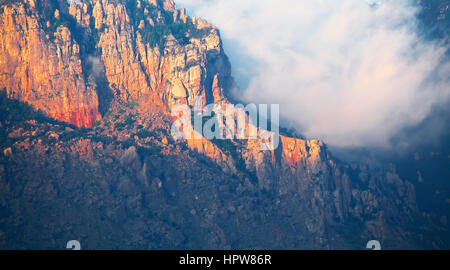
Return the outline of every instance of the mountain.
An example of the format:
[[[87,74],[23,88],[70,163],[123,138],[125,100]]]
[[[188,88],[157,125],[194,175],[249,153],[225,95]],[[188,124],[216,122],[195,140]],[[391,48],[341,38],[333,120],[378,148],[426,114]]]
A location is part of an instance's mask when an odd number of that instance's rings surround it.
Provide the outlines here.
[[[267,151],[261,150],[261,139],[237,140],[209,140],[203,137],[175,141],[170,133],[173,120],[171,109],[178,104],[194,105],[194,97],[201,97],[204,103],[230,104],[228,93],[236,86],[231,75],[231,66],[224,51],[218,29],[201,18],[190,17],[171,0],[71,0],[1,1],[0,20],[0,89],[4,89],[0,98],[1,133],[0,182],[0,249],[63,249],[68,240],[78,239],[84,249],[364,249],[368,240],[378,239],[384,248],[444,248],[449,246],[447,225],[436,222],[418,208],[414,185],[399,176],[395,167],[362,162],[349,165],[332,156],[324,142],[281,135],[279,148]]]

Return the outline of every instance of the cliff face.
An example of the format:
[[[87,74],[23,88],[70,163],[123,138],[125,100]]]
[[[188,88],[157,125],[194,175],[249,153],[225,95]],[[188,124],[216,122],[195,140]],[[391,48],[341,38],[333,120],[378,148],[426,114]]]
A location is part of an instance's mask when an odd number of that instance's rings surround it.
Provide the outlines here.
[[[280,136],[280,147],[272,151],[261,151],[261,140],[246,140],[209,141],[205,138],[173,141],[169,135],[171,122],[170,109],[176,104],[194,105],[194,97],[201,96],[204,104],[215,102],[225,106],[228,102],[226,94],[233,85],[229,63],[223,50],[218,30],[203,20],[187,16],[184,9],[177,9],[172,0],[91,0],[79,1],[27,0],[1,6],[0,18],[0,88],[6,88],[8,97],[22,101],[54,118],[81,127],[93,129],[78,131],[60,124],[28,122],[18,124],[9,118],[2,122],[4,155],[0,166],[2,205],[17,215],[31,215],[30,220],[40,219],[18,206],[23,199],[30,206],[67,200],[58,196],[66,191],[79,189],[90,193],[88,197],[71,197],[78,206],[103,210],[101,214],[90,210],[73,225],[64,214],[48,217],[46,228],[49,238],[39,239],[52,246],[51,235],[67,235],[74,230],[85,236],[94,248],[108,248],[121,243],[126,247],[193,248],[364,248],[365,240],[378,239],[391,247],[412,247],[416,240],[413,232],[402,229],[411,224],[418,213],[413,186],[398,177],[394,168],[388,170],[374,169],[362,164],[352,166],[338,162],[331,156],[323,142]],[[83,218],[92,226],[106,226],[118,241],[103,245],[96,241],[103,237],[81,226]],[[19,243],[10,238],[2,239],[2,230],[14,235],[31,225],[25,223],[20,229],[0,227],[0,244],[21,247],[27,243],[26,237],[36,239],[42,236],[28,235]],[[34,174],[19,173],[21,168],[29,165],[36,170],[43,168],[56,173],[48,183],[42,178],[33,184]],[[57,181],[68,176],[95,179],[90,183]],[[134,238],[123,244],[124,235],[116,227],[128,221],[126,229]],[[0,224],[14,224],[14,216],[0,217]],[[27,189],[18,189],[6,183],[7,181],[27,184]],[[211,238],[189,239],[190,230]],[[40,194],[34,202],[29,196],[30,189]],[[65,222],[71,223],[67,231],[58,227]]]
[[[45,34],[40,21],[41,17],[37,11],[35,2],[31,0],[29,5],[20,3],[9,6],[3,6],[0,21],[0,88],[6,88],[9,97],[18,99],[30,104],[36,109],[44,111],[53,118],[71,123],[77,126],[92,127],[95,122],[101,119],[98,109],[98,98],[94,86],[88,84],[84,77],[79,51],[79,45],[73,40],[72,35],[68,28],[62,25],[56,28],[54,33]],[[53,16],[59,17],[57,11]]]
[[[222,51],[220,38],[216,29],[202,20],[188,17],[183,9],[178,11],[172,1],[72,1],[70,5],[63,1],[42,1],[29,0],[3,6],[1,17],[1,49],[0,54],[2,74],[0,80],[0,88],[6,88],[9,96],[24,101],[45,112],[51,117],[79,126],[91,127],[100,117],[97,91],[107,92],[126,102],[137,101],[153,106],[159,104],[168,108],[181,100],[185,100],[192,105],[194,96],[200,96],[209,101],[218,101],[223,98],[223,80],[230,80],[227,60]],[[98,77],[102,78],[107,83],[98,85]],[[92,44],[84,44],[89,38]],[[83,36],[76,40],[74,36]]]
[[[188,17],[183,9],[177,10],[172,1],[144,1],[128,2],[101,0],[103,1],[86,1],[80,4],[72,4],[69,9],[71,15],[75,17],[77,22],[85,28],[92,26],[98,35],[97,47],[104,65],[106,78],[112,91],[124,101],[138,101],[144,103],[151,100],[154,107],[155,98],[168,108],[180,101],[187,102],[192,105],[194,96],[201,96],[210,101],[223,98],[221,80],[229,80],[229,72],[228,63],[222,49],[220,38],[216,29],[202,20]],[[212,91],[213,86],[219,89]]]

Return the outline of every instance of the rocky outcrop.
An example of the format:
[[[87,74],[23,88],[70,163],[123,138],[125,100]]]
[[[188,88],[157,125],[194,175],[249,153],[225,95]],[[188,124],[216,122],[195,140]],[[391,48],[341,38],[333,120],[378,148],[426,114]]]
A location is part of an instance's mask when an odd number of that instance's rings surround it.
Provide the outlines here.
[[[99,37],[97,46],[101,54],[101,58],[106,70],[105,74],[111,89],[115,92],[125,101],[140,100],[144,102],[151,97],[156,97],[169,108],[181,100],[185,100],[192,105],[194,96],[200,96],[209,101],[218,101],[223,98],[223,87],[230,79],[229,64],[223,52],[220,38],[217,29],[200,19],[196,20],[187,16],[184,9],[177,10],[173,1],[139,1],[127,4],[120,2],[103,0],[70,4],[70,14],[84,27],[93,26]],[[158,31],[167,32],[166,36],[159,36],[151,31]],[[140,15],[144,16],[141,21]]]
[[[223,52],[222,45],[219,34],[216,28],[200,19],[193,19],[187,16],[184,9],[177,10],[173,1],[137,1],[135,6],[103,0],[83,3],[75,3],[70,6],[70,12],[83,27],[94,26],[99,36],[98,48],[101,53],[101,58],[105,68],[105,74],[111,89],[124,101],[137,101],[148,106],[154,106],[161,103],[168,113],[174,104],[185,103],[193,107],[194,97],[202,97],[204,104],[208,102],[227,102],[224,93],[224,86],[231,81],[229,62]],[[146,27],[150,28],[156,25],[174,25],[186,27],[190,27],[196,31],[202,31],[201,35],[194,35],[188,31],[186,38],[188,42],[177,40],[171,33],[160,41],[162,46],[157,46],[146,41],[141,30]],[[188,140],[188,146],[204,154],[220,163],[228,159],[219,148],[206,139]],[[130,15],[130,12],[147,14],[146,21],[132,22],[137,19]],[[170,11],[173,21],[166,21],[162,14]],[[227,168],[231,170],[233,166],[231,162],[225,162]],[[155,18],[148,14],[156,14]]]
[[[94,86],[88,84],[84,77],[79,51],[79,45],[74,41],[71,33],[67,27],[62,25],[56,28],[55,33],[46,34],[40,22],[41,16],[34,7],[34,0],[31,5],[19,3],[10,6],[6,5],[1,7],[2,11],[0,15],[0,89],[6,89],[8,96],[31,104],[35,109],[43,111],[53,118],[79,126],[92,127],[95,122],[101,118],[98,112],[98,98]]]
[[[2,40],[0,56],[2,71],[0,82],[0,87],[7,89],[9,96],[24,101],[45,112],[51,117],[80,126],[91,127],[100,117],[98,110],[97,84],[88,77],[96,74],[96,69],[102,68],[110,89],[116,96],[125,101],[141,100],[143,103],[155,97],[169,108],[184,98],[192,106],[193,96],[202,96],[205,101],[219,101],[223,98],[223,87],[230,79],[228,61],[223,53],[220,38],[216,29],[201,19],[195,20],[188,17],[183,9],[178,11],[172,1],[138,1],[135,7],[122,2],[103,0],[101,1],[72,1],[70,5],[62,7],[58,1],[28,1],[2,7]],[[150,34],[139,30],[129,13],[133,12],[146,14],[147,22],[138,22],[146,27],[157,27],[166,30],[165,26],[173,24],[185,31],[187,36],[177,40],[173,35],[161,36],[158,45],[148,43],[143,36]],[[95,55],[80,56],[80,45],[73,39],[73,30],[86,32],[95,40],[101,62],[95,64],[90,70],[86,69]],[[67,9],[69,14],[78,24],[78,28],[69,29],[65,24],[58,8]],[[44,16],[42,10],[50,10],[51,18]],[[167,13],[172,17],[174,21],[167,21]],[[191,32],[184,29],[190,27]]]
[[[118,92],[123,100],[130,101],[137,99],[150,93],[151,89],[137,54],[135,50],[135,41],[133,29],[130,23],[130,18],[124,5],[111,3],[106,0],[101,1],[93,1],[93,12],[92,16],[95,23],[95,27],[99,32],[99,41],[97,46],[101,52],[101,58],[105,67],[105,74],[111,89]]]

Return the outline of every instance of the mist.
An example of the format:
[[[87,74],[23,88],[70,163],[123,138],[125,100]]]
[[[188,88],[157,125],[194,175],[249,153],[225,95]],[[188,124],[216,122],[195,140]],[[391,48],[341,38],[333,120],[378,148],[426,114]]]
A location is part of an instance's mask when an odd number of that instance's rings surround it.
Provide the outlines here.
[[[392,147],[393,136],[398,141],[406,142],[398,137],[409,128],[423,124],[424,120],[430,118],[431,112],[448,106],[450,94],[450,66],[444,55],[448,48],[442,42],[426,40],[419,35],[416,14],[420,10],[409,1],[320,0],[316,1],[288,0],[275,1],[263,0],[177,0],[178,7],[186,7],[189,13],[206,19],[220,29],[227,53],[233,66],[233,75],[241,88],[232,95],[247,102],[280,104],[280,113],[286,125],[294,128],[309,138],[317,138],[337,147]]]

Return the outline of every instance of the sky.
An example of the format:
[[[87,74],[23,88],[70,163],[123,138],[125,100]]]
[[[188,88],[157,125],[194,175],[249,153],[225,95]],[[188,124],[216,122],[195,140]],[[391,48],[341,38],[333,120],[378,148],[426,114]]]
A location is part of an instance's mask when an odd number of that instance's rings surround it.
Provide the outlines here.
[[[421,123],[435,110],[448,105],[450,94],[450,64],[443,59],[447,49],[442,42],[423,40],[417,33],[416,7],[406,0],[384,1],[344,0],[244,0],[176,0],[177,8],[186,7],[189,14],[204,18],[219,28],[227,54],[233,67],[233,75],[240,89],[234,93],[236,97],[247,102],[274,104],[280,104],[280,113],[286,126],[294,128],[307,137],[321,139],[331,145],[342,147],[391,147],[391,138],[407,128]]]

